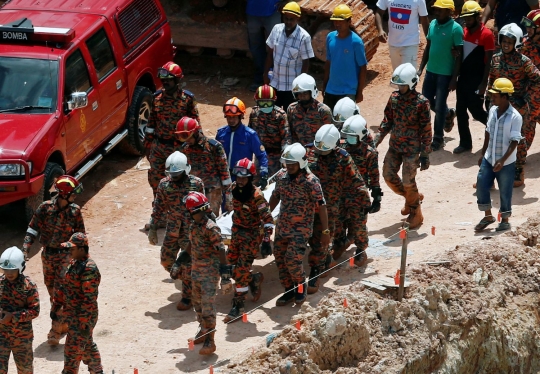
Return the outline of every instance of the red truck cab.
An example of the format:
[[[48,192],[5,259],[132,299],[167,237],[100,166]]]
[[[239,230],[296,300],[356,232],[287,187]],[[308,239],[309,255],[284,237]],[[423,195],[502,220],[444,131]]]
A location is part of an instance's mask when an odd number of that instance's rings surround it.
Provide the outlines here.
[[[155,90],[159,83],[156,74],[157,68],[173,58],[173,49],[169,24],[159,0],[13,0],[5,4],[0,11],[0,206],[26,198],[26,211],[28,220],[39,204],[50,197],[49,191],[54,181],[59,175],[67,173],[80,178],[118,143],[128,153],[139,154],[143,151],[144,128],[148,120]]]

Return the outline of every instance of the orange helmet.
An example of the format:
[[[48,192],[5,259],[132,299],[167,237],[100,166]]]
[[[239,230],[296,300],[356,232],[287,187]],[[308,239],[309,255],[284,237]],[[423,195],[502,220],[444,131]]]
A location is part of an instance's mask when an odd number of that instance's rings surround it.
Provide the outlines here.
[[[201,128],[199,124],[195,119],[185,116],[178,121],[175,133],[178,136],[179,140],[185,142],[190,138]]]
[[[228,100],[224,105],[223,107],[223,111],[225,116],[243,116],[245,113],[246,109],[245,105],[241,100],[236,97],[232,97],[234,98]]]
[[[537,10],[531,10],[525,18],[524,16],[521,23],[526,27],[528,27],[535,28],[540,26],[540,9],[535,9]]]
[[[254,162],[248,159],[248,158],[244,158],[240,160],[239,160],[234,168],[232,173],[237,176],[244,177],[248,177],[256,175],[256,168]]]
[[[197,192],[190,192],[184,200],[186,207],[191,214],[194,214],[201,211],[205,211],[210,208],[210,205],[207,197],[203,193]]]
[[[256,101],[263,100],[271,100],[275,101],[277,99],[277,95],[276,90],[272,87],[266,84],[264,85],[259,87],[256,92],[254,96],[254,100]]]
[[[82,184],[77,181],[74,177],[67,175],[63,175],[58,178],[54,184],[54,187],[57,192],[59,196],[67,200],[73,193],[78,194],[82,193],[83,189]]]
[[[183,72],[179,65],[171,61],[169,62],[168,62],[160,68],[158,68],[157,77],[160,79],[183,78],[184,77]]]

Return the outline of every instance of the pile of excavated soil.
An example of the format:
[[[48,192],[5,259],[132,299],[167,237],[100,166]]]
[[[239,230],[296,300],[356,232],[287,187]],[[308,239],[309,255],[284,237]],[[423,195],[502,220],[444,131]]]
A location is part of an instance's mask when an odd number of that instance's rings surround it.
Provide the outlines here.
[[[539,233],[540,219],[539,215],[530,219],[516,230],[498,237],[458,246],[447,253],[448,266],[420,265],[408,268],[408,278],[413,282],[402,303],[386,298],[365,289],[359,282],[322,299],[316,308],[304,305],[288,326],[265,347],[257,350],[242,362],[232,362],[222,371],[230,373],[281,373],[300,374],[323,373],[463,373],[540,373],[540,329],[539,306],[540,272],[540,247],[536,242]],[[294,328],[296,321],[301,321],[301,330]],[[343,306],[346,297],[348,306]]]

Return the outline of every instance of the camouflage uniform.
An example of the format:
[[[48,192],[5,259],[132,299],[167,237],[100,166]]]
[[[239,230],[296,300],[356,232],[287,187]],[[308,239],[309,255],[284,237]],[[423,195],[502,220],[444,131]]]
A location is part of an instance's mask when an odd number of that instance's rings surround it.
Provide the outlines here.
[[[383,171],[383,177],[388,186],[397,194],[405,197],[405,204],[412,209],[420,205],[420,198],[415,179],[419,162],[420,154],[427,156],[431,151],[432,134],[429,101],[421,94],[413,89],[402,95],[397,91],[392,92],[384,111],[384,117],[379,128],[378,140],[391,133],[389,148],[384,160]],[[401,166],[403,166],[402,175],[403,180],[399,178],[398,173]]]
[[[98,292],[101,276],[96,264],[93,259],[87,257],[83,260],[76,260],[72,259],[68,267],[64,283],[55,296],[52,309],[56,310],[63,306],[69,327],[64,352],[64,368],[61,374],[78,374],[81,360],[87,365],[90,373],[102,373],[103,369],[99,350],[92,336],[93,331],[98,319]]]
[[[186,116],[196,119],[200,123],[197,105],[193,94],[189,91],[180,89],[172,95],[168,95],[163,91],[158,91],[154,100],[153,108],[146,131],[145,147],[150,148],[148,159],[150,164],[150,168],[148,172],[148,180],[155,196],[159,182],[165,177],[165,164],[167,157],[173,153],[178,147],[175,133],[178,121],[183,117]]]
[[[197,143],[193,146],[186,142],[181,145],[179,151],[185,154],[188,159],[191,169],[190,173],[200,178],[204,182],[205,194],[208,199],[214,214],[219,215],[219,211],[222,201],[222,190],[230,187],[232,182],[226,155],[223,146],[217,141],[213,139],[209,139],[200,131]]]
[[[293,179],[284,168],[275,178],[276,182],[275,188],[272,194],[272,198],[281,201],[279,216],[277,220],[274,247],[275,262],[278,268],[280,282],[284,288],[289,289],[294,285],[305,281],[305,273],[303,267],[303,260],[307,246],[308,239],[312,236],[314,217],[319,206],[326,204],[319,179],[312,173],[302,169]]]
[[[535,42],[530,39],[526,37],[520,49],[520,53],[529,58],[534,65],[535,65],[537,69],[540,69],[540,42]],[[529,140],[527,140],[527,152],[531,145],[534,138],[535,132],[536,123],[540,121],[540,104],[536,103],[536,107],[532,106],[531,108],[530,125],[531,130],[529,132]],[[526,138],[527,139],[527,135],[524,135]]]
[[[298,142],[305,146],[306,145],[313,142],[317,131],[323,124],[333,124],[333,119],[332,112],[328,106],[316,100],[313,100],[306,110],[299,102],[295,102],[290,105],[287,110],[287,118],[291,134],[291,142],[293,143]]]
[[[189,231],[189,237],[191,244],[192,274],[193,290],[192,302],[197,315],[197,321],[206,329],[213,329],[216,325],[216,321],[215,298],[220,278],[219,265],[220,267],[220,251],[224,251],[224,246],[221,236],[221,231],[215,222],[206,216],[200,224],[192,221]]]
[[[524,139],[518,145],[516,165],[516,169],[522,169],[526,161],[527,152],[532,144],[535,134],[535,129],[537,118],[531,118],[531,114],[536,116],[540,108],[540,72],[529,58],[514,50],[513,52],[506,54],[501,51],[494,54],[491,63],[488,82],[488,87],[491,87],[494,81],[499,78],[507,78],[514,84],[514,93],[509,96],[510,103],[515,107],[522,116],[523,122],[521,132]]]
[[[75,204],[70,204],[63,209],[60,209],[57,204],[57,198],[53,199],[42,203],[36,210],[28,227],[23,246],[23,253],[27,256],[36,237],[39,235],[39,241],[43,246],[43,250],[41,256],[43,266],[44,282],[49,294],[51,301],[56,291],[62,282],[71,257],[68,249],[61,247],[61,243],[68,241],[73,233],[78,232],[86,233],[81,211],[79,206]],[[59,320],[52,322],[52,328],[49,334],[49,338],[58,339],[67,332],[65,322],[63,324],[62,311],[58,311]]]
[[[282,151],[286,145],[291,144],[291,137],[286,113],[282,108],[275,106],[272,112],[267,114],[261,111],[258,106],[254,106],[250,114],[248,126],[257,132],[260,140],[266,151],[268,159],[268,167],[269,175],[271,176],[281,169],[281,164],[280,160]]]
[[[242,292],[247,291],[247,288],[252,279],[251,271],[251,267],[258,254],[262,238],[262,234],[261,225],[265,228],[273,228],[273,218],[269,209],[269,205],[259,187],[254,186],[253,196],[249,200],[243,203],[238,200],[233,198],[233,208],[234,212],[232,218],[233,223],[231,243],[228,250],[227,257],[229,264],[234,265],[233,278],[236,284],[236,288],[238,292]],[[235,188],[235,182],[231,188]]]
[[[336,231],[334,237],[344,241],[346,234],[348,239],[355,244],[357,248],[357,252],[365,250],[368,246],[367,215],[365,212],[365,207],[359,204],[360,200],[354,191],[349,190],[350,185],[346,185],[341,200],[339,212],[339,218],[336,222]],[[361,141],[356,145],[345,144],[345,149],[351,156],[366,185],[371,189],[380,187],[379,178],[380,180],[378,165],[378,151],[370,145],[363,141]]]
[[[189,244],[188,230],[191,219],[189,213],[185,207],[183,200],[190,192],[194,191],[204,193],[204,185],[201,179],[192,175],[187,175],[179,184],[174,182],[168,177],[163,178],[158,187],[153,207],[150,224],[154,224],[167,218],[167,227],[160,254],[161,264],[169,273],[176,260],[180,249],[186,250]],[[183,269],[182,290],[182,298],[191,299],[191,279],[189,275],[191,272],[189,264],[185,264]]]
[[[17,367],[18,374],[33,374],[33,352],[32,347],[33,337],[32,320],[38,316],[40,311],[39,296],[36,284],[27,276],[20,274],[17,279],[13,282],[8,281],[3,274],[0,277],[0,310],[13,314],[12,319],[8,324],[0,324],[0,373],[4,374],[8,372],[8,366],[10,353],[13,353],[14,360]]]

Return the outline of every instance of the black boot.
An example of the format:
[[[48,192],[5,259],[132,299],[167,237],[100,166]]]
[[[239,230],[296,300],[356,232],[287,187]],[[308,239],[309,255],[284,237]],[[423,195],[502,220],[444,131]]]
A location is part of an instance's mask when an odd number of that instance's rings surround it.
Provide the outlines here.
[[[264,279],[264,275],[260,272],[252,274],[252,279],[250,283],[249,284],[249,288],[252,295],[252,301],[258,301],[261,295],[262,290],[261,286]]]
[[[296,288],[295,299],[295,301],[296,305],[300,305],[306,300],[307,296],[307,290],[306,283],[304,282],[302,283],[303,288],[302,292],[299,292],[299,288]],[[298,286],[299,284],[295,284],[295,286]]]
[[[234,297],[232,301],[232,307],[230,311],[223,321],[225,323],[232,321],[232,322],[236,322],[240,320],[244,312],[244,302],[245,296],[248,292],[236,292]]]
[[[295,297],[295,292],[293,292],[293,287],[287,287],[285,290],[284,294],[276,300],[276,306],[284,306],[294,301]]]
[[[365,250],[361,250],[357,249],[355,253],[355,255],[354,264],[359,267],[361,267],[367,264],[368,258]]]
[[[349,247],[350,243],[347,238],[346,235],[345,237],[339,238],[335,240],[334,239],[333,252],[332,256],[334,260],[338,260],[341,256],[346,250]]]
[[[308,285],[307,289],[307,293],[309,294],[313,294],[317,292],[319,288],[319,276],[320,272],[319,268],[316,267],[312,267],[310,272]]]
[[[199,344],[203,343],[205,339],[205,335],[209,330],[204,329],[202,325],[203,324],[199,324],[198,330],[195,337],[194,342],[194,344]]]

